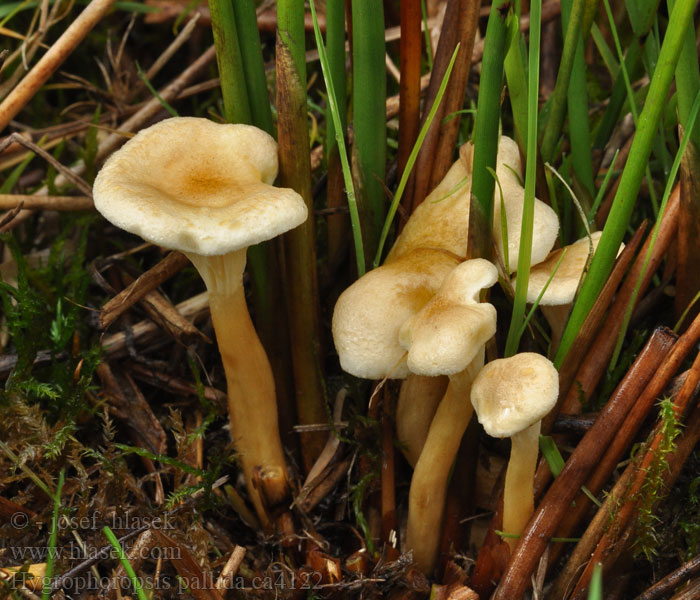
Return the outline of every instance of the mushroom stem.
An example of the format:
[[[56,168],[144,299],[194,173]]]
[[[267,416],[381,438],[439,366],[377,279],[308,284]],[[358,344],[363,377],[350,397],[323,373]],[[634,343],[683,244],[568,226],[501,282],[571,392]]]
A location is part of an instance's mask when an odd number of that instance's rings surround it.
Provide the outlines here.
[[[279,432],[274,380],[268,358],[256,333],[246,305],[242,276],[245,265],[245,250],[239,250],[220,256],[204,256],[187,253],[200,273],[209,291],[211,315],[226,376],[231,432],[245,477],[248,490],[257,513],[264,526],[269,526],[269,518],[265,509],[266,505],[275,505],[283,501],[287,494],[287,470]]]
[[[396,410],[396,430],[402,453],[412,467],[416,465],[427,437],[431,422],[434,416],[440,401],[445,393],[448,381],[446,376],[427,376],[410,373],[402,383]]]
[[[560,305],[540,305],[539,307],[550,326],[551,330],[551,344],[553,349],[557,348],[565,327],[568,320],[569,314],[571,307],[571,303]]]
[[[540,420],[525,429],[511,436],[511,453],[506,472],[504,496],[503,521],[503,531],[508,534],[521,535],[534,510],[534,496],[533,485],[539,447]],[[519,541],[517,537],[506,537],[506,541],[512,553]]]
[[[413,551],[413,560],[420,570],[429,574],[433,569],[437,558],[449,475],[463,435],[473,414],[473,408],[470,398],[470,391],[473,380],[484,363],[484,351],[483,346],[465,370],[450,376],[450,382],[433,418],[423,449],[416,464],[410,486],[406,545],[407,549]]]

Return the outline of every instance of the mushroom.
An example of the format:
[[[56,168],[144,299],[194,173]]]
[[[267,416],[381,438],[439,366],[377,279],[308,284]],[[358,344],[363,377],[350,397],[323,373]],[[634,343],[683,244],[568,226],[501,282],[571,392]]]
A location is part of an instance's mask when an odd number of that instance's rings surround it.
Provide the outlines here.
[[[396,240],[386,259],[388,263],[416,248],[439,248],[447,250],[460,257],[465,258],[466,252],[469,212],[469,201],[471,186],[471,164],[467,167],[463,161],[459,159],[453,163],[443,179],[414,211]]]
[[[97,210],[114,224],[155,244],[184,252],[200,273],[208,290],[212,318],[227,380],[231,429],[252,501],[263,525],[269,525],[265,504],[277,504],[287,496],[288,476],[278,426],[274,382],[267,356],[256,334],[247,309],[242,281],[247,247],[276,236],[301,224],[308,217],[304,200],[293,190],[272,187],[278,168],[276,143],[267,133],[248,125],[217,124],[202,118],[169,118],[141,131],[108,159],[94,181],[94,199]]]
[[[602,232],[593,232],[589,238],[585,237],[564,248],[552,252],[545,261],[535,266],[531,269],[527,293],[527,303],[534,303],[542,292],[561,258],[561,263],[539,302],[539,307],[550,325],[552,333],[552,345],[556,346],[561,338],[575,295],[589,259],[595,251],[599,242]],[[621,244],[620,251],[625,247]]]
[[[460,149],[458,158],[438,185],[415,210],[406,224],[387,257],[388,262],[418,247],[429,247],[446,249],[461,257],[466,257],[472,174],[473,145],[468,141]],[[522,169],[517,142],[503,135],[499,142],[496,171],[503,192],[507,215],[509,263],[516,266],[519,248],[524,190],[521,183]],[[547,205],[536,199],[535,204],[535,240],[533,244],[532,264],[544,259],[556,240],[558,229],[558,220],[553,210]],[[501,216],[501,194],[497,185],[494,191],[494,212],[493,235],[500,249],[502,245]]]
[[[342,369],[355,376],[370,379],[394,378],[403,380],[409,373],[405,358],[405,352],[399,342],[399,331],[403,323],[421,309],[433,296],[445,278],[459,263],[459,258],[446,251],[427,248],[419,248],[365,274],[342,293],[336,303],[332,320],[332,334]]]
[[[385,265],[417,248],[442,248],[466,259],[470,201],[473,145],[468,142],[460,148],[460,157],[451,167],[443,179],[416,209],[409,219],[388,255]],[[396,419],[397,431],[403,452],[410,464],[414,465],[426,438],[431,419],[444,390],[445,380],[418,376],[410,372],[403,383],[397,404]],[[499,143],[497,162],[497,173],[502,186],[521,190],[519,201],[521,205],[524,192],[520,183],[521,167],[518,145],[507,136],[502,136]],[[522,207],[513,206],[507,211],[511,219],[509,223],[509,240],[518,249],[521,223],[517,221],[522,215]],[[536,201],[536,223],[542,220],[557,223],[556,216],[549,207]],[[540,260],[545,257],[555,240],[556,229],[552,235],[538,237],[547,245],[543,251],[535,249],[534,257]],[[500,216],[494,223],[494,237],[501,240]],[[494,196],[500,214],[500,192],[497,186]],[[513,255],[517,265],[517,249]]]
[[[496,171],[498,182],[494,190],[493,221],[493,236],[497,247],[508,273],[516,272],[518,262],[525,191],[521,182],[522,169],[517,142],[503,135],[499,142]],[[535,197],[534,208],[533,235],[530,264],[535,265],[545,259],[556,241],[559,228],[558,217],[552,208]],[[460,156],[465,163],[472,164],[473,146],[469,143],[460,148]],[[506,215],[507,243],[504,242],[501,220],[501,192]],[[506,265],[506,247],[508,260]]]
[[[396,406],[396,436],[401,450],[411,467],[415,467],[425,443],[432,420],[449,383],[448,377],[444,375],[435,377],[410,373],[402,383]]]
[[[474,259],[463,262],[451,272],[435,295],[417,314],[406,321],[400,330],[400,343],[408,350],[407,365],[412,373],[432,376],[449,375],[449,384],[433,418],[421,453],[416,464],[410,488],[406,545],[413,553],[414,562],[426,573],[431,572],[436,561],[449,474],[463,435],[474,411],[469,398],[472,381],[483,364],[485,343],[496,333],[496,309],[489,303],[479,303],[480,290],[492,286],[497,280],[497,269],[485,259]]]
[[[471,400],[479,421],[490,436],[500,438],[511,437],[511,452],[506,473],[503,512],[503,531],[510,536],[505,539],[512,552],[534,509],[533,484],[539,446],[539,436],[541,420],[554,406],[558,397],[559,385],[558,373],[552,362],[543,356],[535,353],[520,353],[511,357],[492,361],[479,372],[471,388]]]

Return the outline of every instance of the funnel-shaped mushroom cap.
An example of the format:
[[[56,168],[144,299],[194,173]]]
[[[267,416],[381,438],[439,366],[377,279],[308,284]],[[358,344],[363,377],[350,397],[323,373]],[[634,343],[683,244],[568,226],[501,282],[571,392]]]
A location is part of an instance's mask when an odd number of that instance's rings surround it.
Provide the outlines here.
[[[480,422],[491,437],[510,437],[542,419],[556,404],[559,388],[558,373],[552,362],[543,356],[535,353],[521,353],[508,358],[495,360],[487,364],[478,374],[471,388],[471,400]]]
[[[395,243],[387,257],[387,263],[417,248],[442,248],[462,257],[466,257],[469,211],[469,200],[471,185],[471,171],[467,169],[461,160],[457,160],[452,166],[441,182],[437,186],[414,211]]]
[[[517,270],[523,216],[525,189],[519,184],[501,180],[501,186],[506,216],[508,255],[508,271],[511,273]],[[555,243],[559,228],[559,222],[556,214],[550,206],[535,198],[534,207],[533,233],[531,251],[531,265],[537,264],[545,259]],[[501,199],[499,187],[496,186],[494,194],[494,215],[493,232],[497,247],[504,259],[503,249],[504,245],[503,234],[501,226]]]
[[[96,209],[112,223],[157,245],[200,255],[221,255],[267,240],[301,224],[307,217],[306,205],[300,195],[290,189],[275,188],[271,185],[277,174],[277,147],[273,138],[261,130],[248,125],[217,124],[206,119],[183,117],[167,119],[139,132],[108,159],[96,178],[93,191]]]
[[[498,178],[502,185],[511,183],[520,184],[522,177],[522,167],[518,145],[514,140],[506,136],[501,136],[499,140],[496,163],[496,173]],[[473,156],[474,148],[472,142],[468,142],[460,147],[460,158],[469,172],[473,173]]]
[[[404,322],[422,308],[435,293],[445,278],[459,262],[458,258],[447,252],[433,249],[417,249],[365,274],[341,294],[335,306],[332,322],[332,331],[341,366],[345,371],[359,377],[370,379],[391,378],[405,378],[409,373],[404,358],[405,352],[399,343],[399,329]]]
[[[589,243],[589,238],[585,237],[566,247],[552,252],[546,260],[531,269],[527,294],[527,302],[534,303],[546,284],[565,250],[567,250],[558,269],[540,300],[540,304],[546,306],[564,305],[572,303],[587,261],[592,244],[593,252],[597,248],[602,232],[594,232]]]
[[[491,263],[483,259],[474,259],[463,262],[449,274],[436,294],[416,315],[406,321],[400,331],[399,340],[402,346],[408,350],[407,364],[410,371],[417,374],[433,376],[445,374],[450,375],[463,371],[484,345],[496,333],[496,309],[489,303],[479,303],[479,291],[494,284],[497,280],[497,270]]]
[[[493,222],[493,235],[497,247],[503,257],[503,235],[501,221],[501,189],[503,194],[503,203],[505,207],[508,238],[508,271],[513,272],[517,269],[522,223],[524,196],[524,189],[521,182],[522,168],[517,142],[506,136],[501,136],[498,149],[496,172],[500,186],[496,185],[494,189]],[[544,260],[556,241],[559,225],[557,215],[548,205],[535,198],[533,240],[532,247],[531,264],[536,264]],[[467,167],[468,172],[472,174],[473,146],[470,142],[460,147],[460,158]]]

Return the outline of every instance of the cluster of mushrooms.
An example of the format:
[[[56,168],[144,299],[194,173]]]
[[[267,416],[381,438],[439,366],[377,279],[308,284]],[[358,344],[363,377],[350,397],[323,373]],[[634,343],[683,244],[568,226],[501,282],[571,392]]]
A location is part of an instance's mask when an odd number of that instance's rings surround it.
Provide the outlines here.
[[[497,267],[483,259],[466,260],[472,147],[467,143],[444,179],[416,210],[391,250],[384,265],[364,275],[340,296],[333,315],[333,335],[343,370],[368,379],[405,378],[397,409],[397,432],[408,460],[415,468],[410,491],[406,545],[420,569],[431,572],[437,558],[439,534],[449,473],[462,437],[474,410],[489,435],[512,438],[512,456],[507,470],[503,530],[519,534],[532,512],[532,486],[540,419],[552,409],[558,394],[558,375],[552,364],[539,354],[525,353],[484,365],[485,345],[496,332],[496,311],[490,303],[480,302],[480,293],[498,281]],[[279,433],[275,389],[270,365],[248,314],[242,282],[247,247],[274,237],[301,224],[307,217],[307,207],[296,191],[273,187],[278,168],[276,143],[267,133],[248,125],[217,124],[201,118],[181,117],[164,120],[138,133],[108,159],[93,184],[95,206],[111,223],[152,243],[187,254],[208,288],[211,315],[227,380],[231,432],[253,505],[263,527],[271,527],[267,507],[287,500],[289,477]],[[500,194],[496,197],[493,235],[501,251],[507,246],[510,266],[517,263],[524,191],[519,178],[521,167],[517,144],[503,136],[499,149],[497,173],[503,197],[508,236],[502,240]],[[569,247],[539,304],[552,307],[552,328],[562,326],[593,243],[588,237]],[[538,297],[560,257],[550,251],[557,237],[558,220],[551,208],[536,199],[532,263],[528,301]]]
[[[466,260],[473,147],[468,142],[442,181],[416,209],[381,266],[356,281],[338,298],[333,317],[333,335],[342,369],[355,376],[374,380],[403,379],[396,412],[397,438],[405,456],[414,469],[409,496],[405,549],[412,551],[415,564],[428,574],[436,564],[447,488],[452,464],[474,411],[489,436],[511,439],[511,456],[506,473],[503,520],[507,543],[513,548],[533,511],[533,481],[538,451],[540,421],[554,406],[558,396],[558,374],[551,361],[536,353],[522,353],[484,365],[485,345],[496,333],[496,310],[490,303],[480,301],[480,294],[498,281],[498,268],[484,258]],[[527,298],[531,304],[538,298],[555,337],[560,335],[589,255],[598,243],[599,233],[551,253],[559,228],[557,216],[550,207],[535,198],[532,262]],[[496,171],[499,184],[495,189],[493,235],[499,251],[504,278],[512,275],[518,262],[524,194],[520,156],[515,141],[502,136],[499,146]],[[508,237],[503,240],[502,208]]]

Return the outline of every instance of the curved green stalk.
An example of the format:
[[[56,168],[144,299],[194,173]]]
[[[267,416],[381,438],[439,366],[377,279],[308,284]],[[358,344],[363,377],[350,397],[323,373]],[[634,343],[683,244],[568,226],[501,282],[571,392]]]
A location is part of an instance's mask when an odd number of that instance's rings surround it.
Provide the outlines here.
[[[655,71],[650,83],[646,101],[639,119],[639,124],[599,245],[592,261],[591,266],[574,306],[554,361],[556,366],[560,366],[611,270],[630,219],[645,170],[661,115],[665,107],[669,89],[679,57],[688,22],[692,15],[696,3],[692,0],[677,0],[670,19]]]
[[[506,22],[509,32],[510,43],[505,56],[504,69],[515,129],[516,139],[520,147],[524,149],[527,135],[527,63],[525,42],[519,26],[519,19],[516,13],[511,13],[508,17]]]

